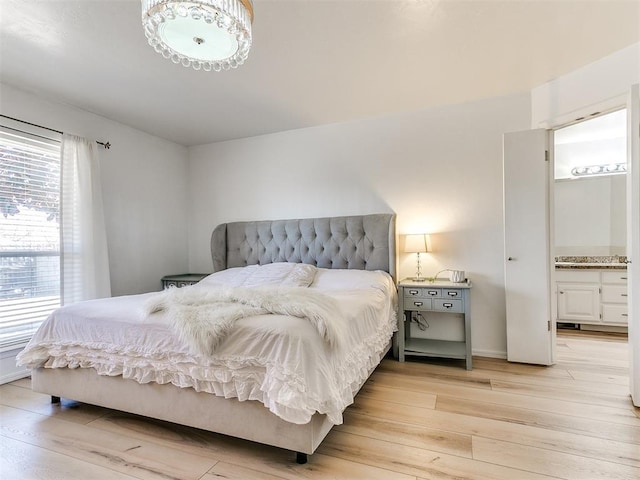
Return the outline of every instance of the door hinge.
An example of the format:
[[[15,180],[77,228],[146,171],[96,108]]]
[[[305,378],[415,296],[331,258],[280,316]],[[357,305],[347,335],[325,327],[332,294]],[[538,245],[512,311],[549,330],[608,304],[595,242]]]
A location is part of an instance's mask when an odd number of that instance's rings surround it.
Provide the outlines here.
[[[548,325],[548,331],[551,331],[551,322],[549,319],[547,323]]]
[[[545,150],[545,162],[548,162],[549,160],[549,150]]]

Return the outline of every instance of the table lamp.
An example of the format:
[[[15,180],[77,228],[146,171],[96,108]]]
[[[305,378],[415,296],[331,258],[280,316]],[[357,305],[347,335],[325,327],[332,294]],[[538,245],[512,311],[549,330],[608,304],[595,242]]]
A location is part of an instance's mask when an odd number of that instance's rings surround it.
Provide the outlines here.
[[[405,236],[404,253],[417,253],[417,267],[416,276],[411,280],[420,282],[427,280],[421,276],[420,265],[420,253],[426,253],[432,251],[430,238],[429,234],[410,234]]]

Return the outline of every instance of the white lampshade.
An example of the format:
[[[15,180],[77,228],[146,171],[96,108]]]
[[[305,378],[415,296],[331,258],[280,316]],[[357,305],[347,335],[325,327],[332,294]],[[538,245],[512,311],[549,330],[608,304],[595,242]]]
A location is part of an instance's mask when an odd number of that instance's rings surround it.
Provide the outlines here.
[[[430,238],[430,234],[410,234],[405,236],[404,253],[424,253],[432,251]]]

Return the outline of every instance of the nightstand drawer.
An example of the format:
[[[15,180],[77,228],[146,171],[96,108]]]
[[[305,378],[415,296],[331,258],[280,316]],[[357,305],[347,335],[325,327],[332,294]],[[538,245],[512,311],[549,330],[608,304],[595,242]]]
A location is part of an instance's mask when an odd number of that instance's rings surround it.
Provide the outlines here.
[[[459,313],[464,313],[464,308],[463,301],[459,299],[433,299],[433,310],[438,311],[443,311]]]
[[[404,290],[404,294],[405,298],[425,298],[426,296],[426,289],[420,288],[405,288]]]
[[[405,310],[420,311],[427,311],[432,310],[432,304],[433,300],[430,298],[413,298],[405,300]]]
[[[442,292],[442,297],[445,298],[462,298],[462,291],[459,289],[443,289]]]
[[[405,298],[426,298],[439,297],[441,294],[441,289],[437,288],[421,287],[420,288],[416,287],[417,288],[404,288],[404,294]]]

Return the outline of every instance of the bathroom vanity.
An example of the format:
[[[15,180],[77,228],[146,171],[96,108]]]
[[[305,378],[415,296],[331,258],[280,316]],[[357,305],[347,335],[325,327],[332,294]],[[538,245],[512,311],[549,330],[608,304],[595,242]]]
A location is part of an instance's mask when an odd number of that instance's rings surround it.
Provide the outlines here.
[[[602,327],[628,327],[627,282],[626,257],[615,257],[557,257],[555,267],[555,271],[557,302],[557,322],[562,323],[578,324],[581,328],[595,330],[601,329],[610,330]]]

